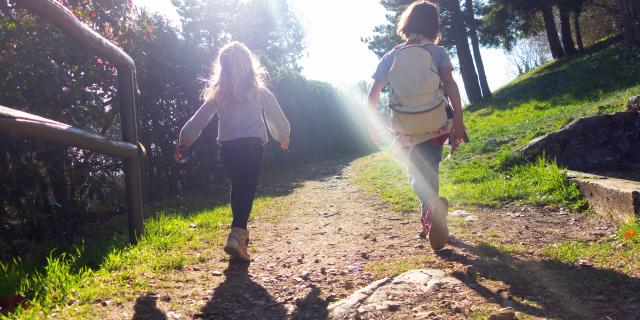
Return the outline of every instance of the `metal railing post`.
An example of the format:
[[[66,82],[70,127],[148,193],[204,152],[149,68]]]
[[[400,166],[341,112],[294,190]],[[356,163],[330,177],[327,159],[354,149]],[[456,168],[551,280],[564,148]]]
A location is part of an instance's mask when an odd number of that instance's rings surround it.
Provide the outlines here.
[[[124,159],[124,167],[127,205],[130,241],[133,243],[137,243],[137,237],[143,233],[143,207],[141,171],[141,156],[135,157],[128,157]],[[118,66],[117,70],[118,76],[118,97],[120,106],[122,139],[127,142],[138,145],[137,120],[135,102],[135,93],[134,71],[127,66]]]

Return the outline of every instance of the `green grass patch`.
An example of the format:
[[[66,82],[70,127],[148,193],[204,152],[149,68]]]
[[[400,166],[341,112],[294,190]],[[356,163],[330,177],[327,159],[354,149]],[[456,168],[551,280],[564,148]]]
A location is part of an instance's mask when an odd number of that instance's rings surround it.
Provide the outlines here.
[[[440,177],[441,181],[440,193],[448,199],[452,204],[497,205],[504,202],[515,202],[540,205],[553,204],[559,204],[576,210],[586,207],[586,203],[581,199],[579,189],[568,181],[565,170],[560,168],[554,163],[541,159],[534,163],[513,166],[505,170],[496,169],[497,163],[477,161],[471,161],[454,169],[448,167],[445,161]],[[354,181],[368,190],[378,194],[383,202],[391,204],[394,211],[411,211],[417,209],[419,202],[409,184],[402,165],[394,159],[390,152],[384,151],[354,161],[352,165],[355,169]]]
[[[468,319],[475,320],[484,320],[488,319],[492,312],[491,310],[485,307],[480,307],[470,312]]]
[[[471,142],[462,146],[452,159],[441,164],[440,175],[440,193],[449,199],[451,204],[494,205],[511,202],[539,205],[565,206],[575,210],[585,209],[588,205],[581,200],[578,188],[567,180],[566,171],[552,162],[541,160],[531,163],[524,163],[514,152],[533,139],[557,130],[580,117],[624,110],[628,97],[640,94],[640,79],[636,76],[640,71],[640,58],[616,39],[610,39],[594,46],[573,58],[549,63],[520,77],[494,93],[494,99],[465,109],[465,120],[470,132]],[[379,194],[383,201],[391,204],[394,210],[402,211],[415,210],[418,203],[407,181],[403,167],[387,150],[353,162],[356,174],[354,180],[370,191]]]
[[[20,294],[29,298],[29,308],[20,309],[8,315],[0,315],[0,319],[46,318],[52,314],[64,318],[91,318],[97,316],[92,308],[98,300],[122,301],[134,298],[135,294],[149,288],[148,280],[158,275],[175,270],[181,270],[188,265],[206,262],[202,255],[196,255],[208,248],[221,245],[231,220],[230,205],[220,205],[212,208],[193,212],[176,211],[172,212],[163,211],[145,221],[145,232],[137,244],[120,246],[121,239],[99,237],[89,238],[73,251],[60,253],[54,250],[44,258],[32,257],[25,261],[19,260],[4,264],[0,262],[0,294]],[[254,211],[260,211],[271,202],[272,198],[258,198],[254,204]],[[104,250],[105,245],[112,247],[102,257],[95,257],[94,252]]]
[[[633,219],[619,227],[616,237],[606,239],[596,242],[569,242],[560,244],[545,248],[544,253],[551,258],[565,263],[574,264],[582,260],[592,263],[599,267],[608,268],[624,272],[629,274],[640,275],[640,226],[637,219]]]
[[[381,152],[369,156],[358,159],[352,162],[352,166],[355,170],[354,181],[369,191],[378,194],[383,202],[391,204],[393,210],[407,212],[415,210],[419,202],[412,190],[406,177],[405,168],[394,159],[390,152]]]

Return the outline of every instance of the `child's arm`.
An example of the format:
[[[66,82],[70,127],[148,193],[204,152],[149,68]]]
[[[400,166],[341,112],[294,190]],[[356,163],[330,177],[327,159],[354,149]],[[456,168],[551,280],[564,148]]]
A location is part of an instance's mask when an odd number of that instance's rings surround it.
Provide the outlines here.
[[[454,111],[453,125],[451,135],[452,140],[458,143],[464,139],[465,131],[464,125],[462,104],[458,85],[452,75],[452,68],[447,67],[440,70],[440,76],[443,83],[445,94],[449,99]]]
[[[183,127],[180,134],[178,145],[184,145],[187,147],[191,146],[197,139],[200,135],[202,131],[207,125],[213,117],[217,111],[214,103],[210,102],[205,102],[187,122]]]
[[[266,124],[274,139],[281,143],[282,149],[287,150],[289,146],[290,132],[290,125],[280,106],[272,92],[267,89],[265,89],[263,93],[263,102]]]
[[[380,139],[378,132],[381,126],[379,120],[377,116],[377,108],[380,95],[386,83],[385,81],[375,80],[371,88],[369,93],[368,98],[369,111],[366,116],[368,121],[368,129],[370,137],[375,144],[378,144]]]

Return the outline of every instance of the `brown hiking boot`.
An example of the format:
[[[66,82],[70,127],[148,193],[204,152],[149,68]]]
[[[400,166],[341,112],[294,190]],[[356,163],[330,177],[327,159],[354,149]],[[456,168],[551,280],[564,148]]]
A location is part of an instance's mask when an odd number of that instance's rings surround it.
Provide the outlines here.
[[[230,232],[225,246],[224,251],[231,256],[231,261],[250,262],[250,257],[248,253],[248,246],[249,240],[248,231],[244,229],[236,227],[232,227]]]
[[[428,237],[431,246],[435,251],[442,249],[446,244],[448,240],[449,233],[447,225],[448,202],[444,197],[439,197],[433,202],[432,207],[431,226],[429,230]]]

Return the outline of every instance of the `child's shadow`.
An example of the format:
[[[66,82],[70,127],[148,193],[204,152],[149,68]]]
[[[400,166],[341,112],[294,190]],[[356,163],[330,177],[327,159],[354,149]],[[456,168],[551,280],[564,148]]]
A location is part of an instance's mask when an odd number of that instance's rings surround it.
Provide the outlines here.
[[[167,317],[162,310],[157,307],[157,303],[158,297],[154,294],[148,294],[137,298],[134,309],[134,314],[132,318],[134,320],[166,320]]]
[[[248,271],[249,263],[236,263],[230,262],[228,268],[223,272],[227,279],[214,290],[211,298],[202,309],[202,315],[204,319],[280,319],[286,318],[287,313],[285,308],[274,299],[265,288],[251,279]]]

